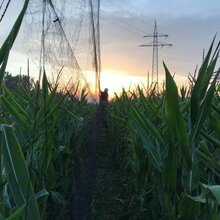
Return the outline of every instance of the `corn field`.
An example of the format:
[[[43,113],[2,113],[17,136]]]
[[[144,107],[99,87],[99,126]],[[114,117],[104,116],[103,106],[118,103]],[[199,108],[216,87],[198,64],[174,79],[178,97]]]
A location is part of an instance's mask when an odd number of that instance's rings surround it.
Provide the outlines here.
[[[178,90],[174,79],[164,63],[166,79],[164,91],[159,94],[153,89],[146,91],[138,86],[135,91],[122,91],[121,95],[116,95],[108,105],[107,114],[108,131],[105,135],[98,125],[100,109],[95,103],[88,101],[86,88],[80,90],[78,85],[71,91],[67,90],[59,91],[58,84],[50,84],[44,71],[42,82],[33,82],[27,86],[18,85],[14,88],[9,86],[6,82],[5,70],[10,52],[19,30],[29,1],[26,0],[22,10],[11,31],[0,50],[0,117],[0,220],[25,219],[29,220],[48,219],[157,219],[166,220],[181,219],[185,220],[189,219],[220,220],[220,96],[218,80],[220,71],[217,67],[220,43],[215,47],[214,39],[198,72],[195,77],[191,77],[189,87],[182,87]],[[74,216],[74,210],[78,200],[82,199],[83,195],[76,196],[76,189],[80,187],[80,178],[87,165],[87,160],[92,154],[95,162],[89,165],[91,169],[94,165],[95,172],[94,189],[90,194],[89,207],[81,218]]]

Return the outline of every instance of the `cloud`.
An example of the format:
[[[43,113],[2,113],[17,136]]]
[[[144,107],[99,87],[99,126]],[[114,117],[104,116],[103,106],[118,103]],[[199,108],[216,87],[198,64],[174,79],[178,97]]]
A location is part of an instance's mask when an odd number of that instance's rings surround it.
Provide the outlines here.
[[[144,43],[146,44],[150,42],[150,39],[143,39],[141,35],[153,33],[155,17],[158,24],[158,32],[170,35],[167,39],[160,39],[161,41],[174,44],[171,48],[159,48],[159,67],[161,75],[163,76],[162,59],[166,61],[171,70],[182,76],[186,76],[189,72],[193,72],[195,69],[197,64],[201,64],[203,48],[207,51],[215,34],[220,28],[219,19],[220,21],[220,16],[218,15],[201,16],[193,15],[184,15],[174,16],[168,13],[162,13],[155,16],[143,15],[136,15],[124,16],[124,14],[115,13],[112,15],[102,13],[101,29],[102,49],[102,56],[103,68],[112,66],[116,69],[127,71],[128,74],[136,74],[144,76],[148,70],[151,71],[152,49],[150,48],[139,48],[138,45]],[[142,34],[140,30],[144,30]]]
[[[161,41],[174,44],[171,48],[159,48],[159,72],[162,77],[164,73],[162,65],[162,60],[164,60],[172,73],[176,73],[176,75],[186,77],[189,72],[194,72],[196,65],[201,63],[203,49],[207,50],[216,32],[220,31],[220,17],[219,13],[220,9],[220,5],[218,0],[212,0],[211,3],[204,0],[187,0],[183,1],[177,0],[128,0],[124,1],[112,0],[101,0],[101,39],[102,67],[103,71],[108,70],[112,70],[125,73],[129,75],[146,76],[148,71],[151,72],[152,58],[152,48],[140,48],[139,45],[150,43],[152,39],[146,39],[141,36],[152,33],[154,28],[154,21],[157,20],[158,28],[158,32],[170,35],[167,39],[160,39]],[[20,31],[20,41],[18,38],[13,49],[26,60],[21,44],[23,36]],[[76,56],[84,62],[86,61],[85,54]],[[76,52],[79,53],[84,52],[90,48],[81,49],[81,45]],[[83,34],[79,36],[82,42]],[[89,22],[86,27],[83,23],[83,28],[88,27]],[[89,19],[88,16],[83,19]]]

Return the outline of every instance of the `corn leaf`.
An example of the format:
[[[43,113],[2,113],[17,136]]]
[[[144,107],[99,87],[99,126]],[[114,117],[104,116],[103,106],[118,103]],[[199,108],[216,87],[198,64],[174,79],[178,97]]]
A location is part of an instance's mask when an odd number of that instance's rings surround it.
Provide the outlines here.
[[[220,71],[219,69],[214,79],[211,84],[210,88],[208,90],[202,103],[201,108],[196,121],[194,130],[193,131],[191,139],[191,143],[193,144],[195,143],[202,128],[206,117],[207,117],[208,112],[211,106],[213,95],[215,91],[215,87]]]
[[[179,211],[180,219],[184,219],[183,220],[187,219],[191,219],[196,217],[200,214],[201,210],[201,204],[195,201],[185,194],[184,194],[182,198],[181,199],[179,206]]]
[[[191,120],[192,128],[195,124],[199,113],[200,100],[201,102],[202,95],[201,91],[203,90],[203,92],[205,87],[206,89],[208,85],[206,80],[205,79],[209,62],[213,46],[214,42],[214,39],[213,41],[206,56],[202,65],[199,71],[199,74],[195,84],[192,91],[191,98]],[[203,83],[206,81],[206,85]]]
[[[37,112],[36,121],[36,122],[43,121],[44,121],[45,113],[45,106],[47,107],[46,109],[48,109],[52,104],[56,102],[56,95],[57,85],[46,98],[45,102],[44,103],[41,107],[39,111]]]
[[[145,124],[145,129],[147,129],[153,133],[154,135],[158,140],[163,147],[165,147],[165,144],[163,139],[159,131],[156,127],[142,112],[138,111],[131,105],[130,107],[132,111],[134,118],[137,122],[139,122],[140,125],[144,126],[143,121]]]
[[[177,154],[177,148],[178,147],[170,145],[172,146],[169,146],[167,159],[165,162],[163,173],[163,177],[166,191],[170,192],[174,192],[176,191],[177,177],[177,165],[178,161]]]
[[[202,190],[200,195],[198,196],[190,196],[190,198],[197,202],[206,203],[207,203],[207,198],[209,202],[214,202],[219,204],[220,206],[220,186],[218,185],[209,185],[200,183],[201,189]]]
[[[150,163],[160,172],[162,171],[162,161],[159,153],[156,147],[151,142],[148,133],[148,128],[146,122],[142,117],[140,113],[139,113],[131,106],[132,111],[133,113],[133,117],[135,126],[137,129],[138,133],[140,136],[143,142],[145,148],[147,152],[147,154],[149,158]]]
[[[12,29],[2,46],[0,50],[0,66],[1,64],[0,73],[0,84],[1,86],[2,82],[4,76],[5,70],[7,63],[11,47],[12,47],[15,40],[19,31],[24,16],[29,3],[29,0],[25,0],[22,10],[19,15]]]
[[[60,107],[61,109],[61,106],[63,102],[67,96],[67,94],[63,96],[59,101],[59,102],[55,104],[54,102],[54,105],[50,108],[52,109],[47,110],[47,114],[43,116],[42,114],[42,118],[39,117],[37,121],[37,125],[38,127],[42,125],[42,124],[45,120],[46,119],[47,119],[53,115]]]
[[[21,148],[13,130],[12,126],[2,124],[0,127],[0,131],[2,132],[2,141],[3,161],[3,165],[5,168],[8,181],[10,189],[13,195],[15,202],[19,208],[20,207],[27,203],[27,219],[39,220],[40,216],[38,207],[34,193],[29,174],[24,157],[23,156]]]
[[[220,138],[220,122],[219,117],[214,117],[214,115],[211,115],[210,118],[210,122],[211,126],[214,130],[215,134],[219,140]]]
[[[24,216],[26,205],[27,204],[22,205],[21,207],[17,208],[15,212],[7,218],[5,219],[8,220],[20,220],[22,216],[23,214]]]
[[[166,74],[166,90],[165,111],[165,116],[167,123],[172,145],[174,146],[176,138],[178,142],[181,149],[184,160],[186,163],[189,169],[190,169],[192,164],[191,157],[190,147],[188,134],[185,122],[182,117],[180,110],[178,98],[178,91],[175,83],[170,73],[165,64],[164,65],[164,66]]]

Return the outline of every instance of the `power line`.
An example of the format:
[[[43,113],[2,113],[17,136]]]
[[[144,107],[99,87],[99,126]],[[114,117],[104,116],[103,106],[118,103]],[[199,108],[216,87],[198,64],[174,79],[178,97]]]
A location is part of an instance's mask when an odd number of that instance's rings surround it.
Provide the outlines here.
[[[139,9],[135,7],[128,2],[124,2],[123,0],[123,4],[118,4],[120,3],[118,2],[117,3],[112,1],[113,0],[108,0],[110,1],[106,1],[110,4],[113,5],[118,9],[124,8],[125,11],[128,11],[129,9],[129,7],[124,7],[129,5],[132,9],[133,7],[134,11],[139,11]],[[142,20],[144,19],[141,19],[137,16],[134,18],[140,21],[139,22],[143,24],[145,27],[146,23]],[[143,32],[143,30],[140,31]],[[121,0],[120,2],[121,3]]]
[[[139,36],[140,34],[140,32],[135,32],[137,31],[130,30],[125,27],[124,27],[118,23],[118,19],[111,16],[112,17],[109,17],[106,19],[102,17],[102,21],[106,22],[115,26],[119,27],[119,28],[124,30],[136,36]],[[102,9],[101,12],[104,12]],[[110,20],[112,21],[109,21]]]
[[[143,32],[144,31],[140,29],[130,23],[127,22],[123,20],[122,19],[121,17],[117,17],[106,11],[102,9],[101,10],[102,12],[108,15],[112,18],[116,20],[122,24],[122,23],[128,27],[133,29],[134,30],[138,33],[139,33],[139,34]]]

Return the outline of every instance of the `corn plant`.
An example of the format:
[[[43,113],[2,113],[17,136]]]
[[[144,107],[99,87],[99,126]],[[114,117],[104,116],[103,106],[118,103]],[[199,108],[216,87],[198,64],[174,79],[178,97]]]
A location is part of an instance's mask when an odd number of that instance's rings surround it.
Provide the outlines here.
[[[67,205],[71,203],[74,187],[74,183],[77,179],[84,165],[84,161],[88,151],[87,147],[89,140],[89,135],[94,108],[94,104],[81,100],[67,91],[65,93],[57,92],[57,84],[53,88],[49,82],[45,73],[42,82],[43,87],[39,91],[33,86],[33,91],[26,91],[21,88],[21,93],[11,91],[3,84],[2,106],[5,117],[1,119],[6,123],[14,123],[15,133],[20,143],[22,143],[22,151],[27,162],[30,173],[30,178],[35,190],[40,192],[43,190],[45,193],[44,197],[39,200],[40,214],[42,218],[50,217],[59,219],[70,215],[69,213],[72,208]],[[37,109],[35,103],[38,95]],[[83,90],[81,97],[85,97]],[[57,206],[57,211],[52,210]],[[65,210],[63,207],[67,207]]]
[[[193,80],[192,87],[188,89],[182,87],[179,93],[173,78],[165,64],[164,65],[166,76],[166,87],[164,94],[148,93],[146,94],[140,89],[135,93],[130,92],[130,96],[125,92],[112,103],[112,117],[126,131],[119,134],[113,134],[117,136],[123,135],[119,140],[124,140],[124,143],[118,142],[118,148],[127,149],[119,153],[121,161],[128,164],[123,172],[131,177],[130,182],[130,205],[133,209],[128,211],[129,215],[131,219],[141,219],[218,219],[220,214],[218,209],[219,199],[219,188],[218,184],[219,172],[218,156],[219,138],[219,95],[216,89],[216,85],[219,74],[219,70],[215,71],[219,50],[219,43],[212,54],[214,39],[198,73],[198,77]],[[119,126],[114,128],[114,132],[121,132]]]
[[[15,90],[6,86],[3,82],[5,70],[10,50],[15,40],[29,2],[30,1],[26,0],[22,10],[11,31],[1,48],[0,53],[0,84],[1,88],[0,107],[1,114],[0,123],[0,135],[1,139],[0,154],[0,215],[1,219],[62,219],[72,218],[70,217],[72,195],[74,190],[74,183],[77,179],[83,166],[84,156],[88,142],[88,134],[91,130],[90,125],[94,104],[91,104],[86,101],[86,90],[82,90],[81,98],[77,98],[75,94],[78,93],[77,88],[74,94],[69,92],[68,90],[63,93],[58,91],[58,86],[57,82],[53,87],[49,82],[44,71],[41,89],[38,81],[35,86],[25,88],[19,87]],[[83,134],[87,138],[82,137]]]

